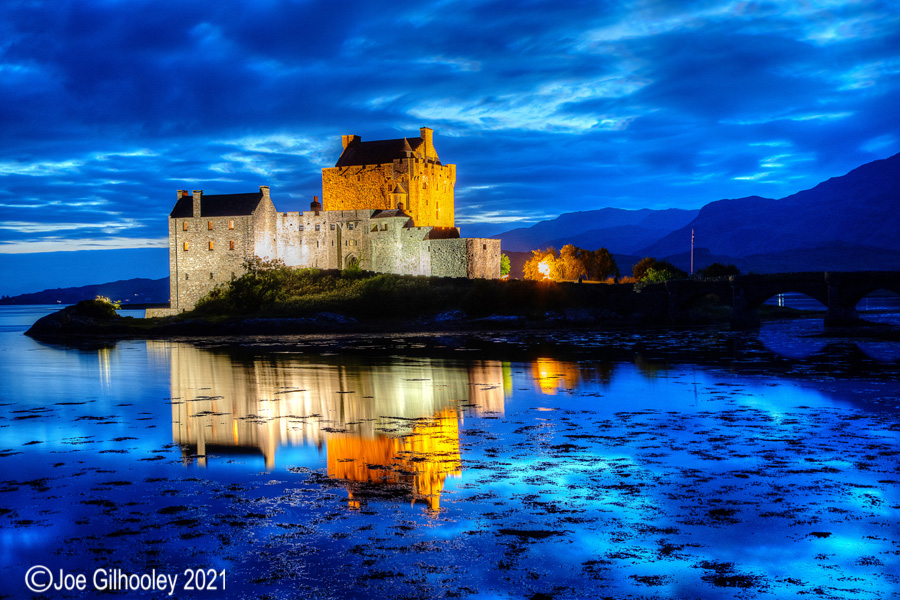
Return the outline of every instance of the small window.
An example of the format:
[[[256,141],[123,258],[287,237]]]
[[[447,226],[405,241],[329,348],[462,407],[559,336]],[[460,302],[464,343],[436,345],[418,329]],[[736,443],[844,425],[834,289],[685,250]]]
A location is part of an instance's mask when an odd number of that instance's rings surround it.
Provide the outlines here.
[[[214,273],[212,272],[210,272],[210,279],[214,279]]]
[[[372,225],[371,228],[371,232],[377,232],[378,228],[377,225]]]
[[[235,227],[235,222],[232,218],[232,220],[229,220],[229,225],[228,223],[229,230],[233,230]]]
[[[185,220],[183,223],[183,231],[187,231],[188,229],[188,224]]]
[[[487,250],[487,248],[486,244],[487,243],[483,244],[483,250]]]
[[[302,225],[299,225],[298,231],[303,232],[304,230],[304,225],[300,224]]]
[[[348,223],[348,230],[353,230],[354,228],[354,224],[352,223]]]
[[[213,230],[213,223],[214,222],[210,221],[208,223],[208,230]]]
[[[189,280],[189,275],[187,272],[185,275],[185,280]]]
[[[336,228],[334,223],[331,223],[330,226],[330,230],[335,230],[335,228]]]
[[[229,248],[230,250],[234,250],[235,248],[235,243],[233,240],[229,242]]]
[[[209,250],[213,250],[214,248],[214,242],[209,240],[208,245]]]
[[[316,224],[315,227],[315,231],[320,231],[320,224]]]
[[[334,240],[331,240],[331,245],[333,248],[334,244]]]
[[[183,245],[183,249],[184,251],[188,251],[189,249],[189,244],[188,242],[184,242]]]

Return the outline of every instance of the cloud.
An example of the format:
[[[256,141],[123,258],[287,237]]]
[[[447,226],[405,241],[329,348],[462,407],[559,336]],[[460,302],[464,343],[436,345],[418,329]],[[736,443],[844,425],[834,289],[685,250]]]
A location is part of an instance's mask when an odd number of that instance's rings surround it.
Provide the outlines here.
[[[168,248],[168,238],[147,238],[113,237],[73,239],[52,236],[40,239],[21,241],[8,241],[0,240],[0,254],[19,254],[90,250],[116,250],[140,248]]]
[[[298,210],[320,192],[320,170],[338,160],[341,134],[356,133],[369,140],[416,135],[420,125],[433,126],[441,160],[458,165],[457,218],[462,224],[513,224],[563,212],[600,208],[697,207],[715,199],[759,194],[779,198],[900,150],[900,14],[890,2],[837,0],[796,3],[769,3],[738,0],[637,0],[613,3],[532,1],[516,7],[495,0],[375,3],[350,0],[339,7],[322,0],[214,4],[59,0],[54,2],[4,1],[0,12],[0,223],[24,225],[0,227],[0,245],[21,248],[75,244],[142,244],[163,238],[176,189],[204,189],[211,193],[243,192],[268,183],[279,210]]]

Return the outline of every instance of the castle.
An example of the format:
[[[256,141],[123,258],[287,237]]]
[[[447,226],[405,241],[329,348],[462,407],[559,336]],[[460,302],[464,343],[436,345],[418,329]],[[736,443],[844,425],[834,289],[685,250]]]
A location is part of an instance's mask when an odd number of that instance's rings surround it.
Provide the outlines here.
[[[242,274],[246,258],[281,259],[288,266],[340,270],[357,264],[364,271],[410,275],[474,278],[499,278],[500,240],[461,237],[454,220],[455,165],[442,165],[434,148],[432,129],[422,127],[420,137],[364,142],[356,135],[342,136],[343,150],[334,168],[322,169],[322,204],[315,197],[307,212],[278,212],[273,204],[268,186],[260,186],[259,192],[206,196],[202,190],[180,190],[169,218],[170,309],[148,310],[147,316],[163,316],[193,309],[197,301],[218,285]]]

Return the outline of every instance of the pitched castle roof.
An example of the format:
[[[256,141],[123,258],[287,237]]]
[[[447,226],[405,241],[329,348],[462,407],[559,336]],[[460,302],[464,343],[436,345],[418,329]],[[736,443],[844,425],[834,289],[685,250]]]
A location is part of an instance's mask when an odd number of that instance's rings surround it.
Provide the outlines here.
[[[251,193],[212,195],[202,195],[201,200],[201,217],[243,216],[252,214],[264,196],[260,191]],[[170,214],[170,218],[189,218],[193,216],[193,199],[190,194],[179,198]]]
[[[373,212],[370,218],[372,219],[379,218],[392,218],[401,217],[410,218],[410,215],[409,215],[401,209],[397,208],[398,209],[387,209],[377,210]]]
[[[335,167],[358,166],[390,163],[394,160],[406,158],[406,151],[410,150],[414,152],[419,150],[424,151],[423,145],[424,141],[421,137],[386,140],[369,141],[365,142],[360,141],[349,144],[344,150],[336,163]]]

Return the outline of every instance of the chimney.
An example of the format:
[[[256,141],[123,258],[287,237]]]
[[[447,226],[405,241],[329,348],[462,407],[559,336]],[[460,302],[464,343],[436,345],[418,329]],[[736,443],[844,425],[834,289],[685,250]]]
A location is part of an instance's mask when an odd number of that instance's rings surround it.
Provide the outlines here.
[[[426,158],[430,158],[435,156],[433,145],[433,129],[426,127],[422,127],[420,130],[420,136],[424,142],[424,153]]]
[[[269,186],[260,186],[259,188],[264,200],[270,200],[270,190]]]
[[[314,212],[317,217],[322,209],[322,206],[319,202],[317,196],[314,196],[314,200],[310,203],[310,208]]]
[[[203,190],[193,190],[193,217],[201,217],[201,205]]]
[[[346,149],[350,145],[354,144],[361,141],[361,137],[358,135],[342,135],[342,141],[343,149]]]

